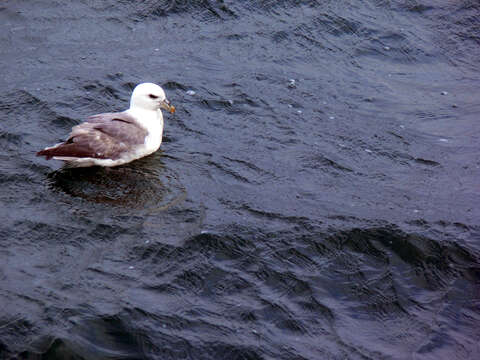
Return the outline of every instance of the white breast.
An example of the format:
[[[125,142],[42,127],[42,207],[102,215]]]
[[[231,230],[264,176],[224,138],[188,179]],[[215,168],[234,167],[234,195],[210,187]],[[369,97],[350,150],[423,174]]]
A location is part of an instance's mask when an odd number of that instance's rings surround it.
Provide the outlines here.
[[[145,139],[144,145],[144,149],[142,149],[143,156],[150,154],[156,151],[161,146],[164,123],[162,114],[160,110],[156,111],[152,110],[146,110],[135,108],[131,108],[126,111],[130,114],[135,117],[139,124],[146,129],[148,133]]]

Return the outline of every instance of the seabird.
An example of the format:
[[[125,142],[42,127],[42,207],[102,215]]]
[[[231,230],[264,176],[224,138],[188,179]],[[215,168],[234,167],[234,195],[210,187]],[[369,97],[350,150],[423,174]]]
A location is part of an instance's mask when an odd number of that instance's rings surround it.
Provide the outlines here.
[[[165,109],[171,113],[175,113],[175,108],[166,98],[164,90],[158,85],[151,83],[143,83],[136,86],[132,94],[130,102],[130,108],[126,111],[114,113],[106,113],[90,116],[85,122],[73,127],[71,133],[66,141],[44,149],[38,152],[36,156],[45,156],[47,160],[51,158],[64,161],[67,167],[83,167],[98,166],[111,167],[121,165],[151,154],[161,146],[164,123],[161,108]]]

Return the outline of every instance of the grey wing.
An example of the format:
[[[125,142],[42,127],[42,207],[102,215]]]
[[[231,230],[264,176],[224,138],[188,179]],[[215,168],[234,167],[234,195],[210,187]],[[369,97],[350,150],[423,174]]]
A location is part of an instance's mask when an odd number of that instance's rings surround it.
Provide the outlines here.
[[[135,147],[144,143],[147,132],[144,128],[137,124],[133,118],[127,114],[123,113],[107,113],[93,116],[87,119],[87,121],[74,127],[67,141],[57,146],[40,151],[37,155],[42,155],[47,157],[47,159],[55,156],[60,157],[74,157],[81,158],[88,157],[102,159],[119,159],[123,153]]]
[[[108,113],[95,115],[88,118],[86,122],[94,125],[93,129],[99,131],[117,141],[122,142],[130,146],[143,144],[147,135],[147,131],[137,123],[133,117],[123,112],[121,113]]]

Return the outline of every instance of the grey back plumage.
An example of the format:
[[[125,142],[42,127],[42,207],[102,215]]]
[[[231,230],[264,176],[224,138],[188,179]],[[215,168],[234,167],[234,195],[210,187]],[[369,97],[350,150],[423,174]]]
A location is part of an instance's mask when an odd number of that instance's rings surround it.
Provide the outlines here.
[[[73,127],[72,131],[67,141],[52,148],[40,151],[37,155],[42,155],[50,158],[55,156],[62,157],[70,157],[83,158],[87,157],[101,159],[110,159],[115,160],[120,158],[124,152],[132,149],[132,147],[143,144],[148,133],[146,129],[136,122],[134,118],[124,111],[119,113],[105,113],[91,116],[83,123]]]

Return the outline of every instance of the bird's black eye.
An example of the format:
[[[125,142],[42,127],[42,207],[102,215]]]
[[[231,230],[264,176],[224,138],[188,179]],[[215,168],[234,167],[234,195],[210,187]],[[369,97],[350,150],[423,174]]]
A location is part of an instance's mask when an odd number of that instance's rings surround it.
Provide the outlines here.
[[[151,94],[149,94],[149,97],[152,99],[157,99],[158,97],[158,96]]]

